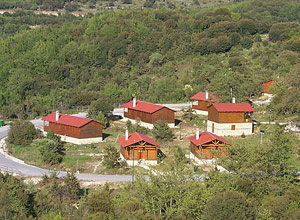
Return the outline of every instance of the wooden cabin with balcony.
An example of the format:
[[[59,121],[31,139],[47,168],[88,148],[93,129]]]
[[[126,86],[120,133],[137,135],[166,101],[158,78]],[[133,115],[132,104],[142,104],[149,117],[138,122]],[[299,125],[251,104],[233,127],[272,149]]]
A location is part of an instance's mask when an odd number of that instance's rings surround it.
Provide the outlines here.
[[[103,125],[100,123],[91,119],[74,116],[63,114],[56,112],[54,112],[42,118],[44,122],[44,131],[47,132],[51,130],[56,134],[61,136],[64,141],[73,143],[78,144],[83,144],[96,143],[102,140],[102,135]]]
[[[156,141],[149,137],[144,135],[137,132],[132,133],[130,134],[126,131],[126,135],[118,139],[121,145],[120,150],[120,155],[123,160],[124,160],[130,165],[142,163],[149,164],[157,164],[157,158],[159,145]]]
[[[189,98],[193,101],[192,105],[192,109],[198,114],[203,115],[208,115],[208,106],[215,102],[217,102],[219,99],[217,95],[210,93],[206,92],[200,92],[196,94]]]
[[[208,131],[217,135],[224,136],[228,135],[233,136],[245,135],[249,135],[253,133],[253,127],[252,118],[254,110],[252,106],[248,103],[212,103],[208,108],[208,112],[207,131]]]
[[[212,159],[219,155],[224,155],[224,150],[229,146],[231,146],[231,143],[225,139],[209,132],[204,132],[198,133],[197,131],[197,134],[189,137],[189,139],[191,142],[190,146],[191,156],[194,160],[203,159]]]
[[[159,120],[168,123],[169,127],[174,127],[175,125],[175,110],[173,110],[169,108],[164,106],[141,101],[134,99],[133,100],[129,102],[122,105],[124,109],[124,116],[125,120],[130,120],[134,123],[139,122],[141,122],[141,125],[149,128],[153,128],[153,125]]]

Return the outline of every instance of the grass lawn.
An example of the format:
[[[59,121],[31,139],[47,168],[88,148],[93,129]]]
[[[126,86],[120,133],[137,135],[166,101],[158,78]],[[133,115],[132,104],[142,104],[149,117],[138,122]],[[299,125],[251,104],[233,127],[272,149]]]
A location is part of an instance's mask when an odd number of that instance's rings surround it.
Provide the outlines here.
[[[124,135],[125,129],[125,123],[116,122],[116,123],[113,122],[109,128],[104,131],[105,137],[104,142],[99,143],[95,144],[83,145],[77,145],[69,143],[64,143],[64,155],[63,160],[59,165],[55,165],[51,166],[42,162],[40,153],[38,149],[29,145],[25,146],[20,146],[8,144],[8,148],[11,155],[24,161],[25,163],[39,167],[54,170],[59,170],[70,171],[76,172],[78,169],[80,173],[110,174],[114,175],[117,174],[123,174],[132,175],[132,168],[128,166],[117,168],[108,169],[102,164],[104,148],[109,145],[114,147],[119,151],[119,146],[118,138]],[[135,167],[135,172],[144,172],[144,169],[139,167]]]

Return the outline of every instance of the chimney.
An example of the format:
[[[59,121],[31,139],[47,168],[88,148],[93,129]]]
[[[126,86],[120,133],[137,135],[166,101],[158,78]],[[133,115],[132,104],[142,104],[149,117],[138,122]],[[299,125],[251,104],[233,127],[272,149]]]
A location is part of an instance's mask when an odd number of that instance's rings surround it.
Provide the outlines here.
[[[208,100],[209,99],[209,95],[207,91],[205,91],[205,99]]]
[[[196,135],[196,136],[197,141],[200,137],[200,133],[199,128],[197,128]]]
[[[133,98],[133,106],[135,109],[136,105],[136,98]]]
[[[232,103],[235,103],[235,98],[233,96],[232,101]]]
[[[125,139],[127,142],[128,138],[128,130],[126,130],[125,133]]]
[[[59,113],[60,112],[56,111],[55,118],[56,121],[60,120],[59,119]]]

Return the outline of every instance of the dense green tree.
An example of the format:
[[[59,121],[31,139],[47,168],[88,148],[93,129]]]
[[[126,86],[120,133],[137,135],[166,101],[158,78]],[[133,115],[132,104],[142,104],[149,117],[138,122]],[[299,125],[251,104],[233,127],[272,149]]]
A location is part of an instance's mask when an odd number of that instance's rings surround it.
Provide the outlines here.
[[[109,121],[107,117],[108,116],[106,116],[101,112],[103,111],[99,111],[98,114],[94,119],[95,120],[101,123],[102,125],[103,123],[103,128],[107,128]]]
[[[93,117],[91,118],[98,116],[99,112],[101,112],[105,115],[108,115],[113,109],[113,101],[110,97],[103,95],[96,99],[98,100],[93,101],[89,107],[88,113],[89,117]]]
[[[290,38],[289,33],[298,29],[296,28],[299,28],[299,25],[296,23],[276,23],[278,24],[273,24],[270,29],[269,33],[269,37],[271,41],[275,42],[276,41],[281,41],[286,40]]]
[[[156,139],[163,141],[169,141],[173,140],[174,136],[173,132],[172,131],[166,122],[165,122],[158,120],[154,125],[153,130],[153,134]]]
[[[8,134],[7,141],[9,143],[17,145],[25,145],[29,144],[34,140],[32,139],[36,138],[37,132],[34,126],[31,122],[18,120],[12,123]]]
[[[23,219],[27,218],[32,211],[31,209],[30,202],[30,197],[29,193],[26,189],[26,186],[21,179],[18,179],[8,174],[3,175],[5,174],[0,173],[0,218],[3,219]]]
[[[114,146],[108,145],[109,146],[105,146],[104,151],[103,160],[103,164],[108,168],[113,168],[118,166],[119,165],[119,161],[120,155],[116,148]]]
[[[39,151],[41,155],[42,161],[48,164],[52,165],[57,164],[61,162],[63,158],[59,148],[56,142],[52,140],[48,139],[36,139],[31,145],[36,148],[40,150]]]
[[[204,219],[211,220],[235,219],[245,220],[254,219],[255,219],[255,209],[252,204],[248,201],[247,202],[246,196],[238,192],[232,191],[227,191],[229,192],[220,193],[216,194],[215,197],[208,201],[204,215]],[[216,208],[216,204],[218,204],[218,208]]]
[[[67,173],[67,175],[63,178],[64,184],[63,188],[65,196],[66,197],[72,201],[77,201],[79,198],[81,194],[81,190],[79,182],[77,178],[76,178],[74,173]]]

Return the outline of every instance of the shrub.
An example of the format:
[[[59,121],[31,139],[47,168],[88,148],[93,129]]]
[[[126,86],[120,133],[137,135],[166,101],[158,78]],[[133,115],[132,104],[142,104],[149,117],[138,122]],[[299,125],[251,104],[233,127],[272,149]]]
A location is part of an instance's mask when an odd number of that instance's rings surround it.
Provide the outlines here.
[[[22,121],[20,120],[12,123],[8,134],[8,138],[7,139],[8,143],[19,145],[25,145],[29,144],[34,140],[32,139],[36,138],[37,132],[34,126],[31,122],[27,121]]]
[[[60,163],[62,161],[63,157],[59,152],[59,149],[55,141],[48,139],[36,139],[31,145],[39,149],[42,159],[42,161],[48,164],[52,165]]]
[[[107,128],[108,126],[109,121],[105,115],[104,115],[102,111],[99,111],[96,117],[94,117],[94,120],[102,124],[103,124],[103,128]]]
[[[57,135],[50,129],[47,133],[46,138],[54,141],[56,144],[58,148],[59,152],[59,154],[63,154],[63,144],[61,140],[61,137]]]
[[[108,168],[113,168],[119,165],[119,157],[120,155],[116,148],[110,145],[109,145],[104,148],[103,164]]]
[[[250,37],[246,37],[242,39],[241,44],[244,48],[249,49],[252,47],[253,43],[252,39]]]
[[[172,131],[166,122],[164,122],[159,120],[154,124],[153,133],[154,137],[162,141],[169,141],[173,140],[174,136],[174,135]]]
[[[229,66],[232,68],[239,66],[242,66],[242,59],[239,57],[230,57],[229,60]]]

